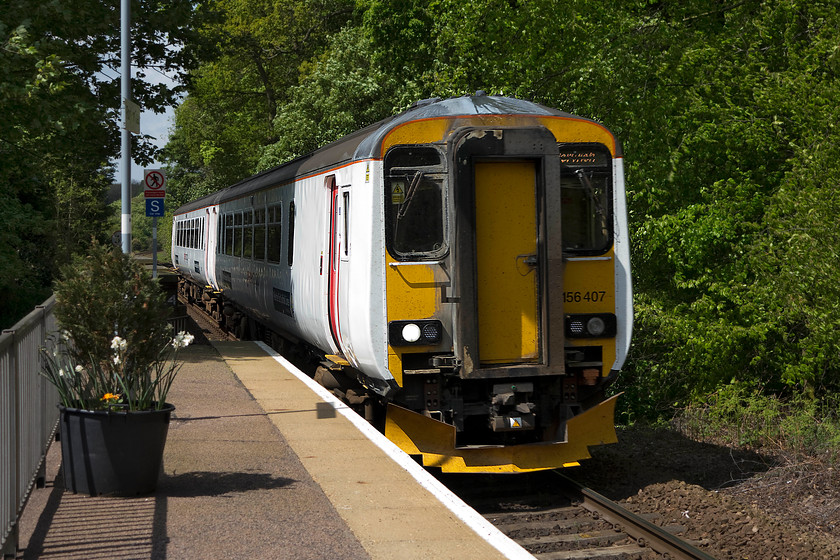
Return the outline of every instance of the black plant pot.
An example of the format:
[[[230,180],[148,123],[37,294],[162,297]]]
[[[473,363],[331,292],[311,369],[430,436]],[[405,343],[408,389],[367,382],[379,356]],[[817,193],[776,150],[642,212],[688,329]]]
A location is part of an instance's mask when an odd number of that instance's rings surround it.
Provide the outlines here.
[[[157,485],[171,414],[175,407],[167,402],[161,410],[108,412],[84,410],[60,407],[62,462],[66,489],[72,492],[93,495],[131,496],[153,492]]]

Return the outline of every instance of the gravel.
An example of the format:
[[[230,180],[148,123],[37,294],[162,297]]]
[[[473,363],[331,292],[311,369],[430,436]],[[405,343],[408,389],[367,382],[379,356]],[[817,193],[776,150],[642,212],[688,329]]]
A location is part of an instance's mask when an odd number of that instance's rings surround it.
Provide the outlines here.
[[[838,473],[816,461],[801,463],[780,455],[699,443],[672,431],[636,428],[619,431],[619,444],[593,449],[593,458],[570,475],[635,512],[654,515],[652,521],[661,526],[678,526],[684,529],[680,536],[695,542],[699,548],[718,559],[832,559],[840,557],[840,497]]]

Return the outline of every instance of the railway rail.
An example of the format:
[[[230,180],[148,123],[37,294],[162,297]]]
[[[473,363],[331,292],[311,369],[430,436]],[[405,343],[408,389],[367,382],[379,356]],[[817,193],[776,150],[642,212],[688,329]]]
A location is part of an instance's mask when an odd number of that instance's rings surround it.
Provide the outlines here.
[[[634,514],[591,489],[582,486],[556,471],[523,476],[518,480],[510,478],[447,478],[443,481],[468,504],[539,560],[626,559],[715,560],[711,556],[676,535],[683,529],[677,526],[662,528],[642,517]]]

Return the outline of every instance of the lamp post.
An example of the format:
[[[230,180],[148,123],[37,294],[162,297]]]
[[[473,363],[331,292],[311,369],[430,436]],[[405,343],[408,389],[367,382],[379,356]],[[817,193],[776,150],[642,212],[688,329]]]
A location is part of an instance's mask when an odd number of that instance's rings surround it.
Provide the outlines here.
[[[121,233],[122,251],[127,254],[131,251],[131,142],[128,124],[129,103],[131,95],[131,58],[130,21],[130,0],[121,0],[121,115],[122,119],[121,136],[121,151],[122,171],[121,194]]]

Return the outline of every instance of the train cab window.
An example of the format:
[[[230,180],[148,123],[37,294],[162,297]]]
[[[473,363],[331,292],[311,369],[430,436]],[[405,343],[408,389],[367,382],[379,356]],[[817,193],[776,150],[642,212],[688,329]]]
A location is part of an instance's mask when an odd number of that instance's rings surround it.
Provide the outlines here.
[[[445,188],[445,169],[439,150],[429,146],[401,146],[390,149],[385,158],[385,193],[387,244],[389,250],[394,257],[401,260],[419,260],[439,258],[448,250],[447,242]]]
[[[257,208],[254,212],[254,259],[262,261],[265,260],[266,248],[266,212],[265,208]]]
[[[560,146],[561,170],[561,211],[563,246],[564,251],[575,254],[598,254],[606,252],[612,246],[612,210],[611,199],[612,159],[610,153],[605,146],[598,144],[565,144]]]
[[[280,263],[281,257],[282,229],[282,205],[279,204],[268,207],[267,220],[267,261],[273,263]]]
[[[243,236],[242,232],[243,228],[243,218],[241,212],[235,212],[234,215],[233,242],[233,256],[238,257],[242,257],[242,240]]]
[[[248,209],[243,212],[244,223],[243,226],[243,258],[251,259],[253,255],[253,209]]]

